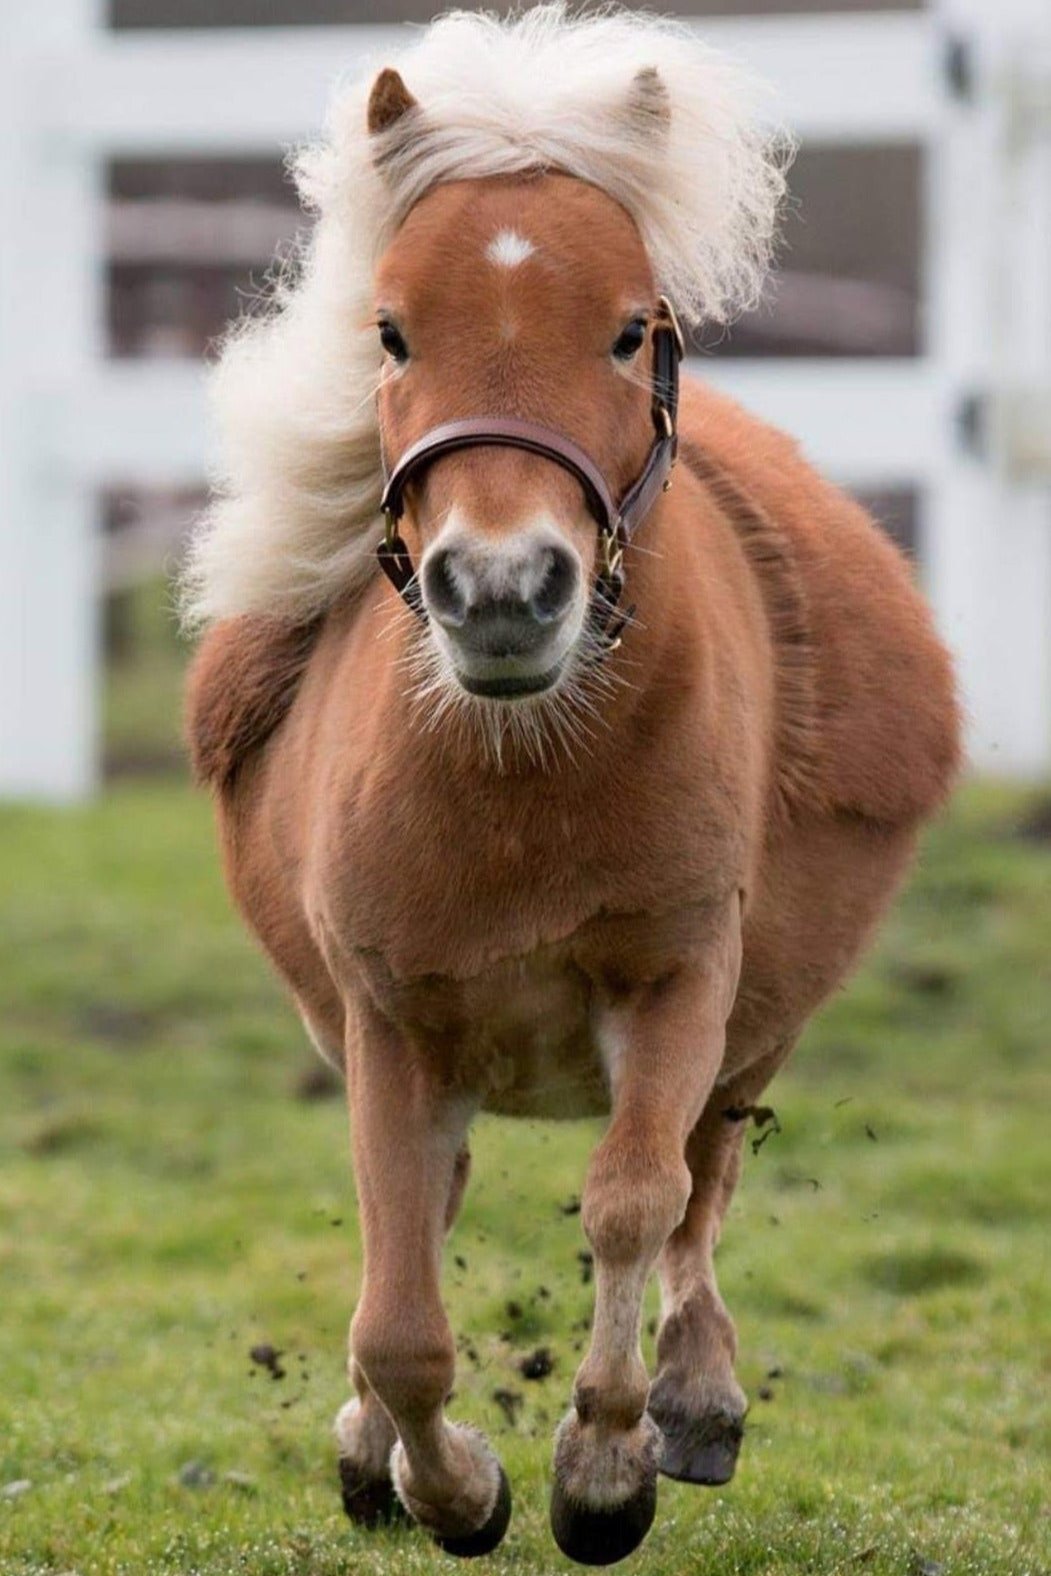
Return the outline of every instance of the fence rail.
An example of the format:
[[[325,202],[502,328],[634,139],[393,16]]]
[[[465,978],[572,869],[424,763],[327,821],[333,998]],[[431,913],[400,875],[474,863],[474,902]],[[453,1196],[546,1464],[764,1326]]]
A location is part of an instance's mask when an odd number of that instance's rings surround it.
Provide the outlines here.
[[[1051,767],[1051,524],[1038,413],[1051,385],[1051,160],[1040,86],[1016,69],[1040,35],[1041,0],[1002,0],[992,20],[981,0],[939,0],[925,12],[706,21],[702,33],[777,84],[768,111],[808,145],[919,144],[924,151],[927,241],[925,354],[911,360],[696,361],[692,369],[798,436],[817,463],[850,485],[918,488],[925,573],[938,615],[959,654],[977,764],[1031,774]],[[383,63],[404,38],[400,29],[380,26],[120,35],[103,29],[99,0],[8,0],[16,27],[0,73],[0,126],[23,155],[0,172],[0,203],[17,218],[18,244],[0,262],[0,793],[72,797],[89,791],[96,779],[97,601],[96,497],[107,484],[195,485],[208,471],[210,441],[200,369],[175,362],[108,363],[102,354],[103,172],[109,158],[271,155],[317,132],[332,83]],[[1013,409],[1025,425],[1026,474],[1012,474]],[[1025,80],[1025,116],[1019,117],[1004,83]],[[969,449],[959,446],[960,410],[976,413]],[[1011,308],[1015,298],[1026,303],[1025,322]]]

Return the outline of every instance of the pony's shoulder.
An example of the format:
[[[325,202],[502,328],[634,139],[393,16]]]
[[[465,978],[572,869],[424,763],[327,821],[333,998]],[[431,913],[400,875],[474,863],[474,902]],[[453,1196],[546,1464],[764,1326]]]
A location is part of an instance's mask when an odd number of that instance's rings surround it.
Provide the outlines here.
[[[191,665],[186,688],[185,729],[195,779],[220,791],[229,787],[246,758],[266,742],[291,708],[318,634],[319,623],[294,624],[263,616],[245,615],[219,622],[206,631]]]

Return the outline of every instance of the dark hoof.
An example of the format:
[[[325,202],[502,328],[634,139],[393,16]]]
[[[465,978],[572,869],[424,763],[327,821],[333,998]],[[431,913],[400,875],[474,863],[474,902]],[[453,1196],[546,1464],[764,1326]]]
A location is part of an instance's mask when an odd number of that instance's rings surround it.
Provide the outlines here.
[[[473,1558],[489,1554],[499,1545],[506,1533],[511,1517],[512,1501],[510,1485],[502,1466],[498,1465],[499,1477],[499,1486],[493,1510],[485,1524],[474,1532],[462,1537],[442,1537],[436,1535],[434,1541],[447,1554],[462,1558]]]
[[[396,1494],[390,1478],[366,1478],[351,1459],[344,1457],[339,1459],[339,1467],[343,1507],[348,1517],[357,1525],[370,1530],[401,1523],[407,1523],[409,1518]]]
[[[654,1520],[657,1501],[656,1476],[643,1483],[633,1497],[620,1506],[606,1509],[593,1509],[573,1501],[565,1495],[556,1477],[553,1487],[550,1510],[551,1527],[557,1545],[566,1556],[581,1564],[600,1566],[613,1564],[631,1554],[645,1538]]]
[[[744,1432],[743,1419],[722,1411],[697,1418],[676,1410],[662,1408],[651,1414],[661,1429],[664,1439],[664,1448],[659,1470],[666,1476],[679,1481],[708,1486],[725,1485],[733,1476]]]

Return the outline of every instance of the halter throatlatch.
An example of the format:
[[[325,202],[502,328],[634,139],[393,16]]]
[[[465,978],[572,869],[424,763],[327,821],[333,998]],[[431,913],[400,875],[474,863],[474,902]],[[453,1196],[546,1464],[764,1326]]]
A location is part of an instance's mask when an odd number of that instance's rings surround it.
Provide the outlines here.
[[[377,551],[381,568],[412,611],[425,620],[426,612],[411,555],[398,527],[404,512],[406,486],[418,473],[441,456],[471,447],[500,446],[522,449],[556,463],[576,478],[599,529],[598,567],[592,593],[589,618],[601,655],[615,648],[632,610],[617,613],[624,584],[623,558],[626,547],[662,492],[668,489],[676,457],[679,363],[686,347],[672,304],[662,295],[653,328],[652,413],[655,436],[642,471],[616,503],[600,469],[583,449],[558,430],[515,418],[478,417],[444,423],[429,430],[405,452],[387,475],[380,504],[387,529]]]

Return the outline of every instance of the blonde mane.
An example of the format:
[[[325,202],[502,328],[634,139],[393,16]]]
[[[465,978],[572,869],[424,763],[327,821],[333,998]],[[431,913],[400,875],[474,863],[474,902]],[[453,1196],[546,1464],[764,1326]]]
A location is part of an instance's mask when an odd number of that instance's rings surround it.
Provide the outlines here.
[[[302,200],[318,217],[298,268],[276,286],[270,310],[237,326],[226,340],[211,386],[222,439],[222,466],[211,507],[194,532],[184,581],[183,612],[193,625],[242,613],[263,613],[301,623],[318,615],[338,597],[361,587],[374,572],[382,471],[374,399],[382,359],[370,309],[374,265],[405,215],[426,192],[442,182],[550,169],[566,172],[606,191],[634,216],[660,284],[688,321],[724,321],[756,302],[766,272],[784,183],[784,141],[758,129],[756,83],[681,25],[619,10],[578,18],[551,3],[507,19],[453,11],[437,21],[394,62],[419,105],[413,136],[368,137],[365,108],[372,78],[336,94],[325,140],[300,152],[294,168]],[[632,85],[639,73],[660,92],[660,114],[632,114]]]

